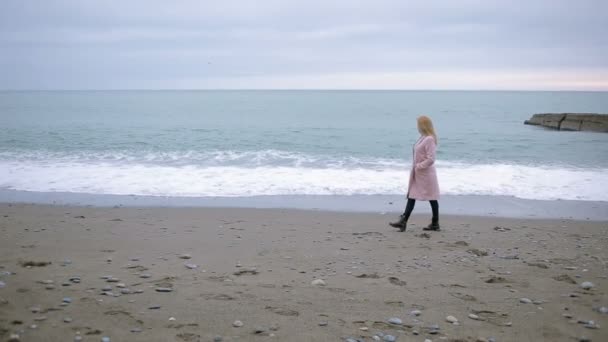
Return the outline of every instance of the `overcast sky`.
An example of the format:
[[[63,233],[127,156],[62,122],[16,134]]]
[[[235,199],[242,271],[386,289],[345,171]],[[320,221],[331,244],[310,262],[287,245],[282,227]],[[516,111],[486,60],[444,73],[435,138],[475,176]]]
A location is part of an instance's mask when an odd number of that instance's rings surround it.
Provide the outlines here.
[[[460,0],[431,1],[381,0],[230,1],[140,0],[105,1],[1,0],[0,5],[0,89],[258,89],[449,89],[608,90],[608,0],[530,0],[526,1]]]

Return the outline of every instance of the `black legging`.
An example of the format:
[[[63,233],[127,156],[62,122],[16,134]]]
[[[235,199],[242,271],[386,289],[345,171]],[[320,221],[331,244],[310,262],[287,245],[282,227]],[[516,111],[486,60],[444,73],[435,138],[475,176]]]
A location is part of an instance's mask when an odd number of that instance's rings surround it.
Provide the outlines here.
[[[430,203],[432,211],[432,223],[434,224],[438,224],[439,220],[439,215],[438,211],[439,207],[438,202],[437,200],[429,200]],[[407,204],[403,215],[406,222],[408,220],[414,208],[416,200],[411,198],[408,198]]]

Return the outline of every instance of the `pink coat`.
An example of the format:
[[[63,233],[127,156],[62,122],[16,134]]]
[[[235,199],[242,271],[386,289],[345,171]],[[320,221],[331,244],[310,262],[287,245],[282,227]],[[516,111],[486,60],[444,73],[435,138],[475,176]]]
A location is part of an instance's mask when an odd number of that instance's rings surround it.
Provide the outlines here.
[[[434,166],[436,151],[436,142],[432,136],[423,136],[415,143],[413,150],[413,162],[409,180],[408,191],[408,198],[419,200],[439,200],[439,188],[435,166]]]

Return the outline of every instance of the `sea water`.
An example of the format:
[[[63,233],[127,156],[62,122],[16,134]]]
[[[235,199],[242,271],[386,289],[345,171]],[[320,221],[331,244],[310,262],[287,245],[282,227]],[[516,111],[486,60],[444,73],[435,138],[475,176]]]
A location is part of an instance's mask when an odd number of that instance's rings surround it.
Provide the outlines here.
[[[0,189],[47,193],[53,192],[93,194],[192,197],[240,197],[274,195],[402,195],[406,192],[413,145],[419,136],[416,127],[416,117],[423,114],[432,117],[439,140],[436,166],[442,195],[473,195],[512,196],[525,199],[608,201],[608,133],[562,132],[522,124],[534,113],[555,112],[608,113],[608,92],[504,92],[482,91],[159,91],[9,91],[0,92]]]

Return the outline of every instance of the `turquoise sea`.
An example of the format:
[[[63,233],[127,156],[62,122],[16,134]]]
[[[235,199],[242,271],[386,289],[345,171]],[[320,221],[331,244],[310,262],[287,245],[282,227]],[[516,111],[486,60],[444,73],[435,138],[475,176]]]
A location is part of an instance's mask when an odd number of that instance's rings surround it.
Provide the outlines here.
[[[437,167],[442,195],[505,195],[528,199],[608,201],[608,133],[560,132],[522,124],[534,113],[553,112],[581,112],[608,113],[608,92],[399,91],[5,91],[0,93],[0,189],[42,192],[192,197],[282,195],[359,195],[366,194],[399,195],[406,192],[412,145],[418,138],[415,122],[417,115],[425,114],[433,119],[439,138]]]

